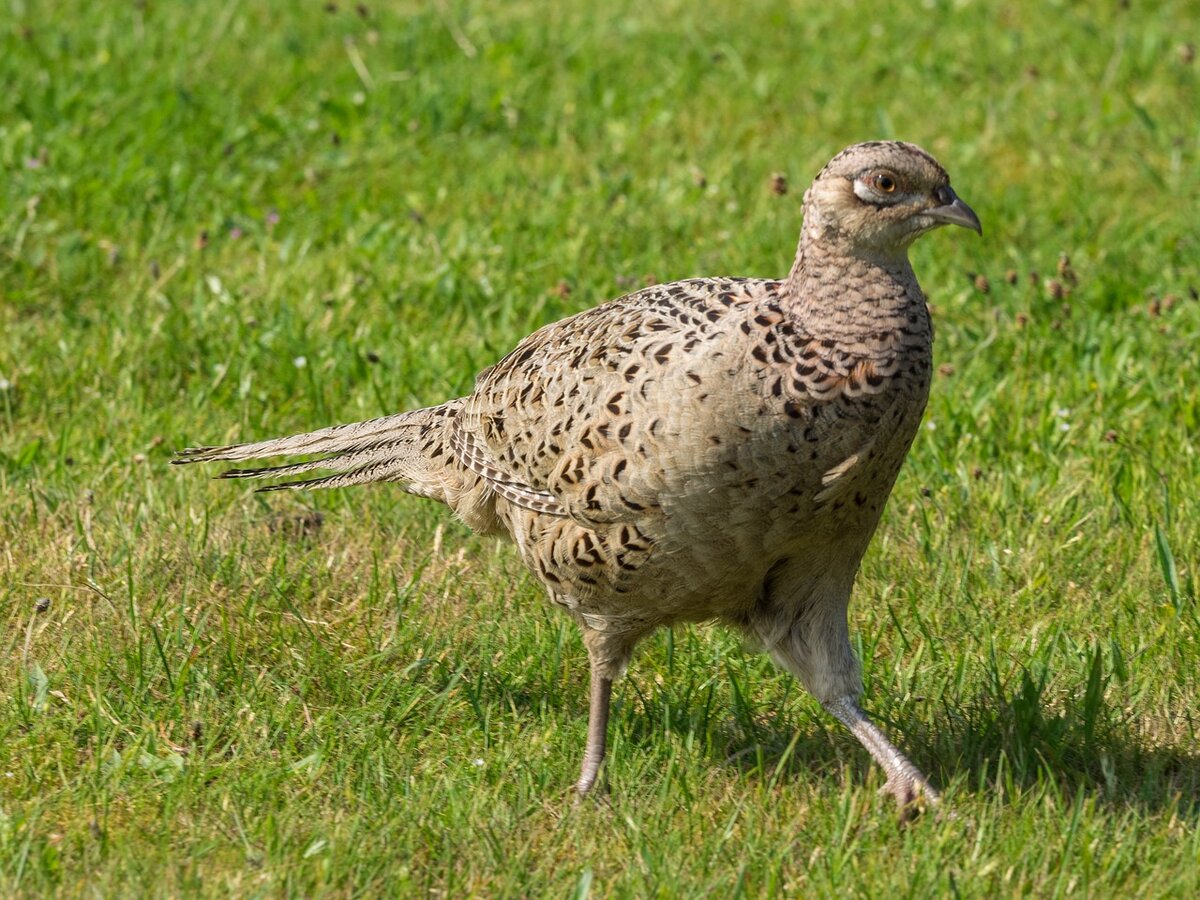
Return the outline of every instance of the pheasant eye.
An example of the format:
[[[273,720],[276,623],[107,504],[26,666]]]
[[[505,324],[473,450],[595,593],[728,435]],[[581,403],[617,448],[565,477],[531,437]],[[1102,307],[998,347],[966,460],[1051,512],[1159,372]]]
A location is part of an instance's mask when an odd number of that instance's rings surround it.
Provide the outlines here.
[[[894,192],[897,186],[895,178],[887,173],[876,173],[872,178],[872,186],[881,193],[889,194]]]

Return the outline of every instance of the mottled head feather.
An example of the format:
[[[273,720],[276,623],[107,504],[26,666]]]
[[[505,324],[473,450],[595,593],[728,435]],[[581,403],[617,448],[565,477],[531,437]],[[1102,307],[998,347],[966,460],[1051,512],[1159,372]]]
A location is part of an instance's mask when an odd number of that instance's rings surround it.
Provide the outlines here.
[[[829,175],[849,177],[874,167],[910,167],[917,163],[926,169],[931,176],[948,183],[949,177],[945,170],[932,155],[916,144],[898,141],[870,141],[851,145],[834,156],[818,175],[818,180]]]

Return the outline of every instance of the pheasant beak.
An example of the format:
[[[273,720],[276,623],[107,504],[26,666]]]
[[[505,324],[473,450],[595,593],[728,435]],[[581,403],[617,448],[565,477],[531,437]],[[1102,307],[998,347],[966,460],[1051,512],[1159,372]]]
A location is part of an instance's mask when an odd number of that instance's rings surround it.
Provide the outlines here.
[[[964,202],[960,199],[949,186],[939,188],[936,192],[936,197],[939,205],[925,210],[924,214],[940,224],[955,224],[971,229],[982,235],[982,226],[975,212]]]

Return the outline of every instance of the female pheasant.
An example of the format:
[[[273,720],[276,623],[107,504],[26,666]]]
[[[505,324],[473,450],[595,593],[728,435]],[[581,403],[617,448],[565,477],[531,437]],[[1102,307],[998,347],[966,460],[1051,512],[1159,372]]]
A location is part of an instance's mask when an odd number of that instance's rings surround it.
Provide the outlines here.
[[[860,672],[849,641],[846,612],[856,572],[924,412],[930,385],[932,330],[926,303],[906,255],[915,238],[945,223],[982,231],[977,215],[954,194],[945,171],[926,151],[905,142],[872,142],[853,145],[832,158],[805,194],[803,227],[794,264],[786,279],[700,278],[651,287],[541,328],[477,378],[473,393],[433,407],[259,443],[183,450],[175,463],[321,454],[316,460],[223,473],[223,477],[291,476],[326,469],[328,476],[268,485],[261,490],[334,487],[380,481],[398,482],[410,493],[441,500],[474,530],[508,535],[551,598],[581,626],[592,669],[588,736],[577,791],[587,793],[596,781],[604,755],[611,690],[641,636],[679,621],[720,620],[755,638],[854,734],[887,773],[886,787],[907,815],[920,795],[933,804],[939,797],[923,775],[859,708]]]

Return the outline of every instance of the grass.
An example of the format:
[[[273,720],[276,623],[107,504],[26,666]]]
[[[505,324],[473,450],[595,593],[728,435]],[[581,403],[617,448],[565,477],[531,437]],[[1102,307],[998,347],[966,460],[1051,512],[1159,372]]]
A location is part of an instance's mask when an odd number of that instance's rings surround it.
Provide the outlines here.
[[[461,2],[307,5],[277,2],[90,5],[5,1],[0,21],[0,894],[17,895],[877,896],[1194,896],[1200,889],[1200,648],[1198,644],[1200,247],[1200,63],[1192,61],[1196,4],[897,3],[893,5]],[[531,329],[654,278],[786,272],[797,235],[802,186],[841,145],[875,136],[915,139],[940,157],[985,223],[986,239],[942,232],[914,248],[914,264],[937,312],[939,375],[926,420],[865,563],[853,608],[869,706],[940,785],[955,816],[899,828],[863,751],[791,680],[718,628],[679,629],[647,641],[617,692],[610,759],[611,805],[572,806],[568,793],[586,728],[586,657],[572,625],[545,605],[509,547],[471,536],[436,507],[386,488],[267,498],[166,465],[174,447],[276,435],[438,401],[468,390],[474,375]]]

